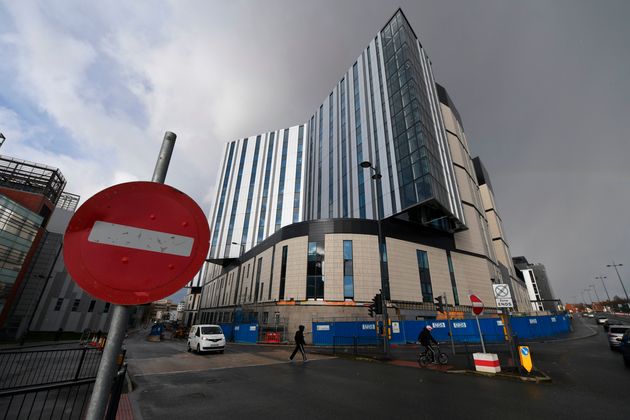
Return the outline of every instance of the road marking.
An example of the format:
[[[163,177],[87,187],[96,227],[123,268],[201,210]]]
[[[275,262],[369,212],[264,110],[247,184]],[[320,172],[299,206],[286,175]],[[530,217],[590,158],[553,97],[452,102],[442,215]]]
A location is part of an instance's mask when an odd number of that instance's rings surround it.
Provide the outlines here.
[[[96,221],[93,226],[88,238],[89,242],[97,243],[154,252],[187,257],[191,255],[194,238],[168,233],[100,221]]]

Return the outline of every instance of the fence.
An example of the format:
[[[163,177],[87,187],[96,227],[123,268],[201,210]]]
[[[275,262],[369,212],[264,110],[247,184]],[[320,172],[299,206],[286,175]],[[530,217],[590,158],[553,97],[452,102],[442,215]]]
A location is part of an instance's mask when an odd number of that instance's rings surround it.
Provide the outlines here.
[[[93,348],[81,348],[77,349],[57,349],[49,350],[0,352],[0,419],[81,419],[85,417],[88,402],[92,392],[101,356],[101,351]],[[126,367],[123,353],[118,357],[119,368],[111,391],[106,420],[115,420],[119,399],[124,386]]]
[[[332,353],[337,355],[341,354],[364,355],[382,354],[384,351],[384,342],[382,337],[378,337],[336,336],[333,338]]]
[[[0,352],[0,391],[10,389],[29,386],[51,384],[95,377],[101,357],[101,351],[93,348],[79,348],[77,349],[60,349]]]
[[[420,331],[427,325],[431,325],[433,329],[432,334],[439,341],[450,341],[449,324],[455,342],[476,343],[480,341],[478,329],[475,319],[458,319],[452,320],[392,321],[392,336],[391,343],[396,344],[412,343],[416,341]],[[570,322],[567,316],[563,315],[555,316],[517,317],[510,317],[510,324],[513,334],[523,340],[554,336],[568,333],[570,329]],[[334,336],[347,337],[375,337],[381,324],[371,320],[360,322],[312,322],[313,345],[328,346],[334,345]],[[479,322],[485,341],[498,343],[506,340],[506,330],[501,318],[481,318]]]

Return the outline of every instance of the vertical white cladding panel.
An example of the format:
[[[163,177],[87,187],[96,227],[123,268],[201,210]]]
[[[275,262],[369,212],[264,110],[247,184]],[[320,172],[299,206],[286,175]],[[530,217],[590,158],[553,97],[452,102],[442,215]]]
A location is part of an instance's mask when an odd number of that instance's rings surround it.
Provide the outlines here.
[[[398,181],[397,160],[396,162],[395,149],[393,135],[391,124],[391,113],[389,107],[389,97],[386,80],[386,74],[382,50],[381,32],[379,32],[377,36],[378,47],[380,51],[380,59],[378,63],[383,80],[382,81],[382,92],[384,96],[385,113],[385,119],[390,122],[387,126],[387,132],[389,148],[389,158],[391,162],[391,173],[393,182],[394,198],[397,210],[401,210],[400,189]],[[390,171],[386,169],[382,172],[384,177],[389,175]],[[390,216],[392,213],[385,212],[384,216]],[[389,190],[388,195],[391,201],[391,195]]]
[[[330,178],[329,173],[329,130],[330,126],[329,121],[329,111],[330,97],[327,97],[323,103],[322,112],[322,139],[321,174],[321,219],[325,219],[330,218],[329,209],[329,182]]]
[[[281,162],[281,158],[284,135],[284,129],[275,132],[275,143],[273,149],[274,150],[272,159],[273,159],[269,189],[269,198],[265,223],[265,228],[264,239],[275,232],[275,220],[278,200],[279,182],[279,177]]]
[[[376,40],[372,40],[370,44],[370,59],[372,74],[372,83],[370,88],[373,92],[374,98],[374,117],[376,121],[376,136],[373,140],[373,153],[376,167],[381,171],[382,176],[381,180],[383,199],[383,214],[390,215],[394,212],[391,203],[391,187],[388,174],[387,155],[385,140],[385,133],[383,115],[384,110],[382,106],[381,97],[382,93],[379,84],[379,63],[376,52]],[[376,148],[378,148],[378,161],[376,158]]]
[[[232,203],[234,195],[234,188],[238,167],[241,148],[242,146],[240,140],[235,141],[233,154],[230,167],[230,174],[224,199],[224,204],[222,216],[222,221],[219,227],[219,232],[217,240],[217,256],[223,257],[226,252],[226,240],[228,225],[232,207]]]
[[[215,222],[217,217],[218,209],[218,204],[224,177],[225,177],[225,171],[229,149],[229,143],[226,143],[223,148],[223,157],[221,163],[221,171],[218,176],[215,185],[215,196],[214,205],[211,213],[208,218],[210,230],[211,235],[214,235]],[[211,248],[208,254],[212,256],[211,251]],[[210,237],[211,241],[212,241],[212,236]]]
[[[348,181],[349,187],[348,194],[349,204],[348,209],[350,218],[359,218],[359,196],[357,164],[357,145],[355,113],[355,86],[353,66],[348,73],[347,94],[348,101],[347,116],[347,124],[349,129],[348,142],[348,156],[347,160],[348,166]]]
[[[281,220],[281,226],[286,226],[292,223],[293,213],[293,201],[296,177],[295,177],[297,162],[298,136],[298,126],[294,126],[289,129],[289,135],[287,147],[286,167],[285,171],[283,197]]]
[[[373,154],[371,152],[370,147],[372,134],[371,123],[368,119],[371,112],[369,91],[366,91],[367,82],[369,81],[366,56],[367,56],[367,49],[361,56],[358,67],[359,81],[360,103],[361,110],[360,115],[361,122],[362,142],[361,150],[363,159],[357,160],[357,168],[362,172],[364,188],[365,212],[365,218],[370,219],[377,219],[374,211],[376,203],[374,202],[375,198],[373,192],[375,192],[374,186],[375,184],[371,177],[373,171],[359,167],[362,161],[369,161],[376,165]]]

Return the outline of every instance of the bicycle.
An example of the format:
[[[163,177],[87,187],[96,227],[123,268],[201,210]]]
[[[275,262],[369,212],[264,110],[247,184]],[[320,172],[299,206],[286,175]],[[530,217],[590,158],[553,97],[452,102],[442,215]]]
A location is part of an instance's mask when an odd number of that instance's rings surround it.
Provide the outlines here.
[[[430,364],[438,364],[444,365],[448,363],[448,357],[445,353],[440,351],[439,345],[436,345],[436,350],[431,349],[431,352],[427,347],[418,357],[418,362],[421,367],[425,367]],[[436,353],[437,355],[437,362],[435,358]]]

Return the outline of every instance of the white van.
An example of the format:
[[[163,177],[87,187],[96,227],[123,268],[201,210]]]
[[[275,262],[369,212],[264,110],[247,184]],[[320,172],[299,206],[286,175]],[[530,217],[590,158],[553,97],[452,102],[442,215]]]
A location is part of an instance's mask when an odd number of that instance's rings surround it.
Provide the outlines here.
[[[220,326],[218,325],[202,324],[204,325],[193,325],[190,330],[187,342],[187,349],[189,352],[194,350],[198,353],[205,351],[217,351],[223,354],[226,343],[225,337]]]

